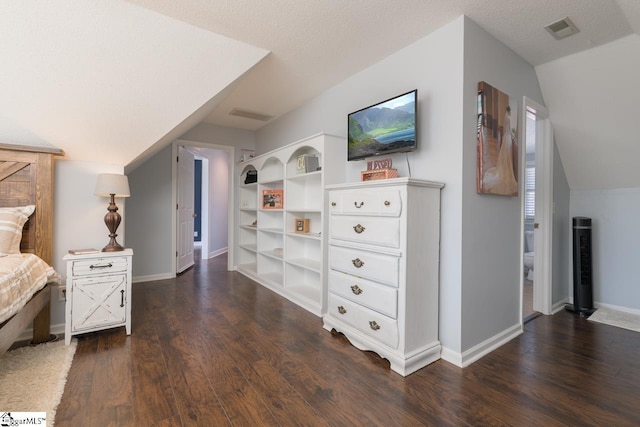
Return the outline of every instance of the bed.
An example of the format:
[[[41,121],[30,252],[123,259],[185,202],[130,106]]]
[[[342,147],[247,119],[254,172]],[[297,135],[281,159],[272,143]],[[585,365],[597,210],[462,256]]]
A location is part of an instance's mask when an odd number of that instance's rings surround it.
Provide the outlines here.
[[[33,344],[50,341],[50,305],[52,284],[56,283],[61,279],[50,266],[52,257],[53,199],[53,157],[63,155],[63,151],[54,148],[22,146],[0,143],[0,214],[19,211],[18,215],[26,215],[32,210],[12,245],[6,243],[7,236],[0,243],[0,247],[19,247],[18,253],[0,253],[0,284],[4,283],[4,299],[0,294],[0,355],[4,353],[28,326],[33,322]],[[0,225],[0,236],[5,231],[6,220],[4,225]],[[15,281],[21,281],[22,288],[16,285]]]

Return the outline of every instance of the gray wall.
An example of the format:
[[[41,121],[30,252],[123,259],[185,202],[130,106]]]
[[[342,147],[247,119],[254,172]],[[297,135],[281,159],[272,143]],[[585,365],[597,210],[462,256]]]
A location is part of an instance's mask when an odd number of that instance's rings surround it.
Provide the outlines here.
[[[572,263],[571,244],[572,227],[570,215],[570,191],[561,158],[556,145],[554,142],[553,179],[553,231],[552,254],[553,259],[552,280],[552,303],[555,308],[558,308],[568,301],[571,287],[569,288]]]
[[[484,80],[519,100],[525,95],[543,105],[543,101],[534,68],[467,18],[460,17],[444,27],[342,82],[281,119],[257,132],[256,147],[262,153],[320,131],[346,137],[346,115],[350,112],[417,87],[419,96],[417,125],[419,150],[406,156],[401,154],[391,156],[401,176],[408,176],[410,164],[413,177],[444,182],[446,186],[442,193],[440,275],[440,339],[444,347],[456,353],[461,353],[519,323],[520,285],[520,245],[521,197],[479,196],[476,191],[476,98],[478,81]],[[347,181],[358,181],[359,171],[367,166],[362,162],[350,162],[346,165]]]
[[[511,197],[476,194],[477,137],[477,85],[479,81],[484,81],[517,100],[519,124],[523,113],[522,99],[524,95],[543,105],[543,99],[534,68],[520,57],[469,19],[465,17],[464,40],[464,130],[462,238],[462,350],[466,350],[520,323],[520,270],[522,263],[520,256],[521,240],[521,215],[522,193],[517,197]],[[519,141],[519,153],[522,160],[523,141]],[[520,170],[518,180],[524,177]],[[524,166],[521,159],[519,169]]]
[[[451,23],[345,80],[257,133],[256,147],[262,153],[319,132],[325,132],[346,138],[347,114],[372,104],[413,89],[418,89],[418,108],[417,127],[419,148],[415,153],[391,155],[400,176],[408,176],[407,161],[411,164],[412,177],[443,182],[447,184],[442,192],[440,276],[440,341],[456,351],[460,351],[460,323],[461,219],[462,143],[463,35],[464,20],[460,17]],[[359,181],[359,171],[367,169],[364,160],[346,164],[347,181]]]
[[[637,221],[640,216],[640,188],[621,188],[623,189],[571,190],[571,216],[584,216],[592,218],[593,295],[596,306],[606,306],[625,311],[630,311],[640,314],[640,286],[638,286],[638,242],[640,242],[640,228]],[[569,285],[572,296],[572,277]]]
[[[127,246],[134,249],[133,277],[139,280],[152,280],[173,277],[175,264],[175,249],[171,246],[175,235],[175,225],[172,215],[175,210],[175,204],[172,200],[174,189],[172,170],[175,164],[172,157],[172,146],[171,144],[128,173],[132,196],[127,201],[127,219],[125,229],[127,233]],[[204,148],[215,148],[214,144],[234,147],[235,158],[239,158],[240,149],[254,150],[255,146],[255,132],[223,127],[202,123],[183,135],[178,141]],[[216,179],[215,185],[209,184],[215,194],[210,194],[210,211],[214,216],[209,220],[210,245],[210,252],[227,246],[228,232],[212,221],[228,221],[227,212],[222,212],[223,208],[215,204],[216,199],[224,199],[226,204],[228,175],[234,173],[234,159],[229,159],[223,150],[222,154],[213,156],[217,167],[210,179]],[[224,156],[228,164],[221,166],[219,156]]]
[[[168,145],[144,163],[128,174],[130,187],[132,196],[127,201],[127,220],[125,226],[128,247],[134,250],[133,277],[153,277],[171,275],[176,256],[172,253],[172,213],[175,209],[172,203],[172,146]]]

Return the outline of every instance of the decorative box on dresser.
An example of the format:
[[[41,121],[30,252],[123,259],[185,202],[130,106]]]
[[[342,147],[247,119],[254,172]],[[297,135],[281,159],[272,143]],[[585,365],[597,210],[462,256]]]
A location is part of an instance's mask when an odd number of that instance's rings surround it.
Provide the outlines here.
[[[116,252],[102,252],[76,255],[68,254],[64,256],[67,266],[65,344],[69,344],[73,335],[122,326],[124,326],[128,336],[131,332],[131,290],[132,248]]]
[[[239,164],[239,199],[237,210],[235,261],[239,272],[281,295],[318,316],[326,311],[326,277],[323,263],[327,256],[326,238],[327,230],[325,185],[343,182],[347,143],[343,138],[321,133],[271,151]],[[251,182],[246,176],[257,172],[257,182]]]
[[[441,346],[438,337],[439,248],[440,216],[440,192],[444,184],[408,178],[391,179],[327,186],[330,204],[328,266],[328,311],[323,317],[324,329],[340,331],[359,349],[372,351],[389,360],[392,370],[405,376],[440,358]]]

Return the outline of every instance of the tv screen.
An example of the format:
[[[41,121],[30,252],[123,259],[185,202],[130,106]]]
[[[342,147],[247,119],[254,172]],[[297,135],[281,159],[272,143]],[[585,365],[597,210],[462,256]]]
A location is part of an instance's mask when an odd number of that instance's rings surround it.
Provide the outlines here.
[[[414,150],[417,148],[415,123],[417,94],[417,89],[411,91],[352,113],[348,115],[348,160],[359,160],[374,156]]]

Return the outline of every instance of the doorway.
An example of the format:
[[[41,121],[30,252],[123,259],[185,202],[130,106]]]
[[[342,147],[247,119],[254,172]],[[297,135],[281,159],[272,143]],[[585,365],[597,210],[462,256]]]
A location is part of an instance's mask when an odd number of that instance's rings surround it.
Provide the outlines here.
[[[230,231],[233,227],[233,161],[235,154],[234,147],[195,142],[183,140],[174,141],[174,178],[174,196],[176,204],[175,227],[175,247],[176,257],[175,272],[184,271],[185,260],[181,260],[181,254],[191,252],[191,260],[186,263],[192,265],[195,261],[194,255],[202,259],[209,259],[225,253],[232,244],[233,237]],[[198,213],[192,205],[189,215],[182,215],[180,203],[185,199],[185,195],[189,195],[191,200],[195,199],[195,159],[201,160],[201,209]],[[200,241],[199,248],[195,251],[194,229],[182,227],[180,216],[189,216],[194,217],[199,214],[201,220]],[[191,169],[188,176],[181,172],[179,151],[183,154],[184,159],[191,163],[187,169]],[[231,260],[227,260],[227,268],[231,268]],[[184,245],[190,246],[185,250]]]
[[[523,194],[522,200],[521,273],[521,318],[523,323],[539,314],[552,314],[552,262],[553,200],[553,145],[551,125],[547,109],[524,96],[524,127],[525,152],[521,170],[524,178],[521,187]]]

